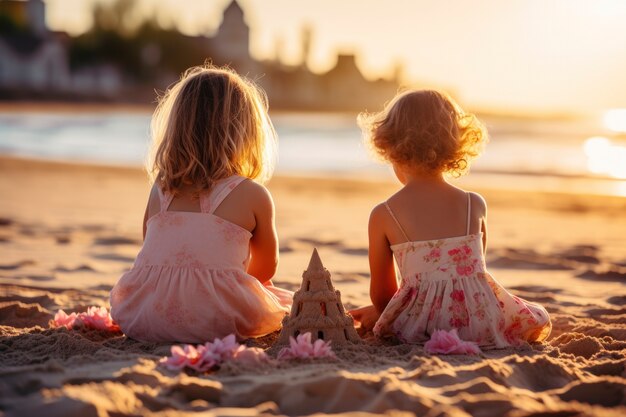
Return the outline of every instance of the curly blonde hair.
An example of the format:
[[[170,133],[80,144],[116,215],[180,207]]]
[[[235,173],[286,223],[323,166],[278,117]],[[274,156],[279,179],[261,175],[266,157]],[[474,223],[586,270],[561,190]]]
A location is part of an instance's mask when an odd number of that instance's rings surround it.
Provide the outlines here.
[[[453,99],[446,94],[432,90],[410,90],[399,94],[386,105],[382,112],[371,114],[363,113],[359,115],[358,121],[366,140],[379,156],[384,160],[401,165],[418,167],[426,173],[445,173],[458,178],[469,170],[470,161],[481,153],[483,147],[487,140],[487,132],[483,124],[472,114],[464,112]]]
[[[199,192],[210,188],[217,181],[235,174],[263,182],[271,177],[275,165],[277,142],[276,133],[268,115],[268,105],[265,93],[251,81],[241,77],[228,68],[220,68],[208,65],[191,67],[182,76],[180,80],[171,86],[159,100],[151,121],[152,150],[148,168],[151,178],[165,191],[175,194],[184,186],[192,186]]]

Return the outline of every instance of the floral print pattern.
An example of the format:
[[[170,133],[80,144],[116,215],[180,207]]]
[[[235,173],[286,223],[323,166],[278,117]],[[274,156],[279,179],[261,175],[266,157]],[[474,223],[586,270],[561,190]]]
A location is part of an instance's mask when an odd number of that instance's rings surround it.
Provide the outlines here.
[[[483,348],[500,348],[518,345],[525,342],[541,342],[550,335],[551,324],[548,314],[542,306],[529,302],[509,293],[486,271],[480,233],[461,237],[422,242],[410,242],[406,244],[394,245],[392,249],[399,265],[402,281],[397,293],[391,300],[374,327],[374,333],[381,337],[393,337],[408,343],[425,343],[436,330],[456,330],[463,340],[473,341]]]

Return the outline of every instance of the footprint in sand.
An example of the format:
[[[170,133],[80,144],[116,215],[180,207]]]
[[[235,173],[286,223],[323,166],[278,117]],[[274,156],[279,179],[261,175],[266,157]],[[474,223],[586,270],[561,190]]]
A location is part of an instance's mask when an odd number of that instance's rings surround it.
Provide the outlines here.
[[[135,261],[135,257],[127,256],[122,255],[114,253],[103,253],[101,254],[96,254],[90,255],[94,258],[102,260],[111,261],[126,262],[131,263]]]
[[[367,256],[368,254],[368,249],[366,248],[345,248],[340,250],[341,253],[349,255],[358,256]]]
[[[61,236],[56,236],[55,239],[56,243],[60,245],[65,245],[70,243],[71,242],[71,238],[69,236],[63,235],[59,235]]]
[[[6,227],[11,225],[15,223],[14,222],[13,220],[8,218],[0,217],[0,227]]]
[[[597,264],[602,263],[598,257],[599,247],[592,245],[577,245],[559,253],[554,254],[554,256],[563,258],[572,261],[583,263],[593,264]]]
[[[626,282],[626,268],[622,267],[611,266],[605,269],[589,269],[577,275],[578,278],[588,279],[596,281],[609,281]]]
[[[530,270],[570,270],[574,268],[570,265],[566,265],[566,261],[561,258],[543,255],[531,250],[520,250],[512,248],[506,248],[502,250],[496,250],[493,254],[488,257],[487,262],[488,267],[493,268],[519,269]]]
[[[24,277],[26,278],[35,281],[39,281],[43,282],[50,281],[54,281],[55,279],[55,277],[50,275],[28,275]]]
[[[610,381],[595,381],[591,382],[581,381],[576,381],[563,388],[562,393],[557,395],[564,401],[574,401],[586,403],[593,405],[599,405],[605,407],[612,407],[624,405],[624,393],[626,390],[626,383],[618,380]]]
[[[74,272],[97,272],[97,270],[91,266],[86,264],[82,264],[75,267],[68,267],[63,265],[59,265],[52,270],[55,272],[71,273]]]
[[[626,296],[615,296],[608,298],[606,301],[611,304],[621,306],[626,305]]]
[[[302,237],[300,238],[293,239],[299,242],[308,244],[315,247],[336,247],[342,245],[342,241],[340,240],[324,240]]]
[[[36,262],[32,260],[23,260],[18,262],[10,264],[0,264],[0,270],[4,270],[7,271],[12,270],[16,270],[22,267],[35,265]]]
[[[93,240],[93,244],[96,245],[106,246],[127,245],[138,245],[142,244],[137,240],[120,236],[111,236],[109,237],[99,237]]]

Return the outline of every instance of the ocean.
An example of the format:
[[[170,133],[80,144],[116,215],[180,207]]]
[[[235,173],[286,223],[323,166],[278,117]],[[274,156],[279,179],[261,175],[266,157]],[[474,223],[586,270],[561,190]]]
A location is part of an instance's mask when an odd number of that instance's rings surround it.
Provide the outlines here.
[[[490,140],[483,154],[472,163],[471,173],[460,181],[466,186],[615,195],[626,196],[626,138],[611,131],[603,125],[601,117],[571,118],[526,118],[485,116],[482,120],[486,123],[490,133]],[[44,111],[0,112],[0,154],[22,157],[109,165],[140,166],[145,163],[150,142],[149,131],[150,113],[115,111],[87,111],[77,113]],[[375,160],[364,143],[354,115],[335,113],[280,113],[271,114],[279,137],[279,158],[276,174],[312,176],[353,177],[386,180],[392,177],[391,168]]]

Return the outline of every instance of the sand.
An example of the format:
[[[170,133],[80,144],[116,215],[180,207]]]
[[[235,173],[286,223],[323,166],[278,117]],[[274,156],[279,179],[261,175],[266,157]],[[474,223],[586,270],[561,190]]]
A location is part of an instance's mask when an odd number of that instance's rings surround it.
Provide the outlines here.
[[[109,290],[123,271],[130,267],[141,243],[141,222],[149,183],[139,169],[100,167],[0,158],[0,413],[9,416],[178,416],[191,415],[224,416],[342,414],[356,416],[379,414],[398,416],[626,416],[626,198],[479,189],[489,203],[488,267],[494,276],[515,294],[546,305],[555,327],[547,343],[513,349],[484,351],[480,356],[430,356],[419,346],[383,344],[366,335],[367,345],[335,350],[339,359],[272,363],[256,366],[227,364],[214,373],[202,375],[171,372],[157,366],[157,360],[169,352],[169,346],[127,340],[123,335],[49,328],[47,324],[57,310],[82,311],[91,305],[106,305]],[[296,290],[313,248],[317,247],[347,308],[368,303],[368,280],[366,223],[371,207],[397,189],[397,183],[281,176],[268,185],[276,201],[282,259],[275,284]],[[275,335],[248,343],[266,348]]]

